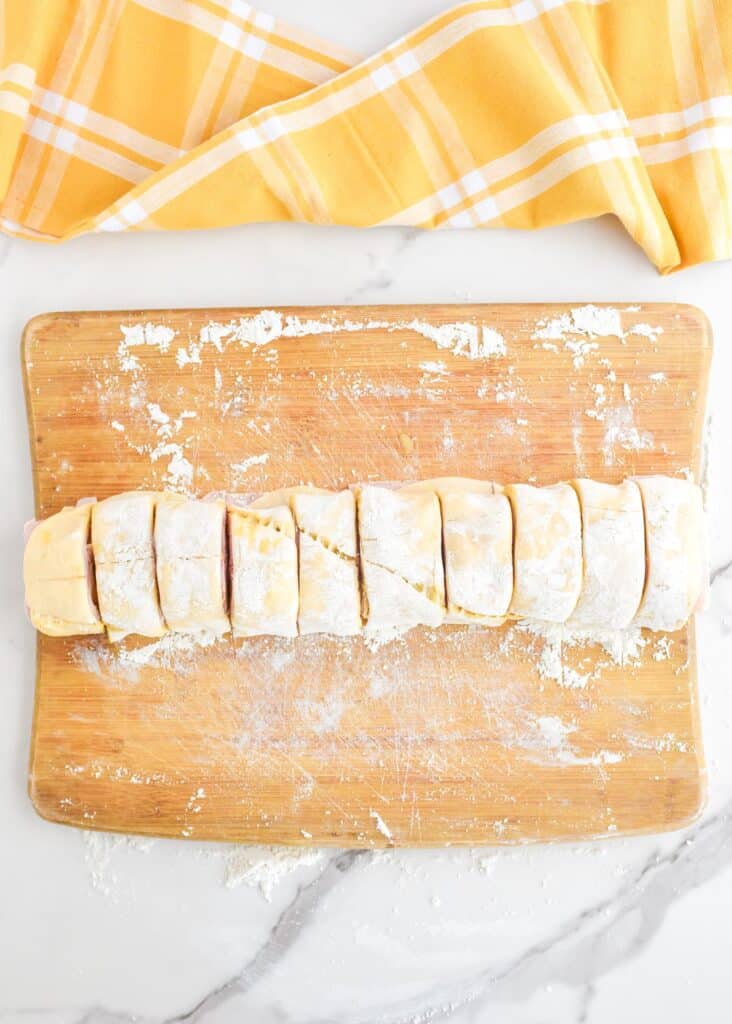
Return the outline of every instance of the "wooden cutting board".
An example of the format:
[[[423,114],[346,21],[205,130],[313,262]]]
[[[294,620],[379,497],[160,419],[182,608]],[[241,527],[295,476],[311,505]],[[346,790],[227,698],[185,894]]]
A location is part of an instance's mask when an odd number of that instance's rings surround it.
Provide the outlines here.
[[[680,827],[699,812],[705,791],[692,626],[668,637],[646,633],[624,659],[596,644],[574,646],[509,625],[497,630],[456,627],[418,631],[372,650],[359,639],[258,639],[199,648],[184,640],[134,641],[115,649],[101,639],[39,639],[29,793],[39,813],[50,820],[106,830],[250,842],[355,846],[468,844],[582,838]],[[701,312],[680,304],[586,310],[557,305],[463,305],[287,309],[278,313],[222,309],[52,314],[34,319],[26,329],[23,352],[37,513],[43,517],[82,497],[174,483],[202,494],[216,489],[257,492],[302,481],[339,488],[360,480],[406,481],[443,474],[546,483],[580,474],[612,482],[634,473],[699,474],[711,339]]]

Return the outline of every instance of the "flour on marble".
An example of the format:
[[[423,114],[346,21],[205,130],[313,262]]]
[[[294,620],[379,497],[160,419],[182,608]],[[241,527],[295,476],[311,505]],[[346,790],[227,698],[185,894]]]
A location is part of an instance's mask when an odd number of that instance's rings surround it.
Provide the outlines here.
[[[271,902],[275,889],[289,876],[303,868],[320,866],[327,860],[327,853],[325,849],[315,847],[303,848],[294,848],[278,846],[257,846],[235,845],[224,848],[220,856],[223,861],[225,887],[231,889],[243,886],[258,889],[267,901]]]
[[[146,854],[155,845],[155,840],[150,838],[106,833],[97,831],[82,830],[81,835],[84,852],[84,860],[91,887],[105,897],[115,902],[117,898],[116,888],[118,881],[117,873],[112,869],[112,862],[116,854],[121,850],[130,850]]]

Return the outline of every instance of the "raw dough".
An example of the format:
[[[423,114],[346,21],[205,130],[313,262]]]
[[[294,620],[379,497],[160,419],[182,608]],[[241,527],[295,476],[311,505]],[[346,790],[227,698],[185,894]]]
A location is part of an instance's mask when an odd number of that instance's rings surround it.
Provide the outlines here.
[[[165,492],[157,503],[154,531],[157,577],[161,609],[169,630],[188,633],[202,631],[219,635],[229,632],[230,626],[226,606],[226,571],[225,548],[226,506],[222,500],[200,501]]]
[[[228,513],[231,574],[231,592],[230,613],[233,636],[250,636],[265,634],[291,637],[297,635],[298,593],[298,565],[294,521],[290,507],[281,505],[270,508],[230,508]]]
[[[570,625],[581,628],[622,629],[629,625],[639,608],[645,580],[645,544],[643,510],[640,492],[636,484],[629,480],[615,486],[584,479],[577,479],[572,483],[579,496],[582,520],[583,581],[578,603],[568,621]]]
[[[512,520],[510,504],[501,487],[494,483],[462,478],[447,477],[420,482],[408,489],[433,490],[438,496],[441,507],[444,563],[447,606],[446,622],[499,625],[504,621],[513,593]]]
[[[438,497],[433,493],[407,489],[393,491],[382,487],[363,484],[357,492],[358,523],[366,630],[372,633],[405,630],[417,625],[439,626],[445,619],[445,593],[441,543],[441,517]]]
[[[72,508],[68,507],[36,525],[30,534],[24,552],[24,572],[25,598],[30,619],[36,629],[50,636],[64,636],[102,633],[104,630],[93,595],[94,585],[89,546],[91,504],[86,504]]]
[[[511,616],[561,623],[567,620],[576,606],[582,583],[582,546],[579,502],[575,491],[569,484],[561,483],[551,486],[539,487],[523,484],[510,485],[504,489],[512,504],[514,527],[514,591],[510,607]]]
[[[107,499],[91,506],[91,531],[96,571],[97,592],[101,617],[107,627],[109,639],[115,643],[131,633],[150,637],[161,637],[167,630],[159,605],[154,555],[153,528],[156,501],[161,496],[154,492],[127,492]]]
[[[243,507],[238,497],[200,502],[179,495],[134,492],[64,510],[37,526],[29,536],[24,557],[26,601],[33,625],[46,634],[64,636],[107,631],[113,642],[133,632],[157,638],[167,630],[228,632],[226,535],[230,544],[231,624],[236,636],[330,633],[347,636],[362,632],[386,634],[449,622],[496,624],[506,615],[603,630],[624,629],[629,623],[658,630],[678,630],[703,603],[708,568],[701,491],[686,480],[652,475],[614,486],[583,479],[542,488],[519,484],[510,486],[446,477],[398,489],[365,484],[354,494],[300,486],[270,493]],[[97,608],[89,547],[90,534],[96,568]]]
[[[706,539],[702,496],[699,487],[686,480],[661,476],[636,477],[644,505],[646,545],[646,586],[634,624],[654,630],[674,631],[680,628],[703,601],[706,575]]]
[[[297,492],[292,498],[292,507],[299,534],[299,604],[298,627],[301,634],[326,633],[342,636],[354,635],[362,632],[356,534],[356,509],[353,492],[346,490],[337,493],[312,491]]]

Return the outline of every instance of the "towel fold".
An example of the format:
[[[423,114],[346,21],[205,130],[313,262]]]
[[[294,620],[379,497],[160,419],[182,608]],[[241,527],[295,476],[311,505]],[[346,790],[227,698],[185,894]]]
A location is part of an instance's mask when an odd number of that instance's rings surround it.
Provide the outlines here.
[[[53,242],[91,231],[206,228],[253,222],[290,220],[323,224],[533,228],[614,213],[661,272],[732,255],[732,5],[725,0],[488,0],[454,6],[366,61],[234,0],[6,0],[0,6],[0,228],[8,233]]]

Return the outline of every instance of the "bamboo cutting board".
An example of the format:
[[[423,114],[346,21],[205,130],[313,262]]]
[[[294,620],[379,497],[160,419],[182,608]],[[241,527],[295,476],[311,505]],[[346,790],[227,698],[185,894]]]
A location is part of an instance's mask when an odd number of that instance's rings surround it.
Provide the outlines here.
[[[370,648],[360,640],[260,638],[201,647],[186,640],[130,641],[115,649],[99,638],[39,639],[29,793],[39,813],[49,819],[91,828],[204,839],[360,846],[466,844],[579,838],[678,827],[698,814],[705,793],[692,629],[627,638],[623,657],[598,644],[575,646],[510,625],[495,630],[458,627],[414,631],[402,640]],[[258,492],[302,481],[335,488],[363,480],[405,481],[445,474],[545,484],[578,474],[615,482],[632,473],[699,474],[711,341],[704,316],[692,307],[669,305],[571,311],[570,306],[464,305],[322,309],[117,312],[45,315],[27,325],[23,349],[37,514],[43,517],[84,496],[102,497],[130,488],[180,486],[202,494],[214,490]]]

